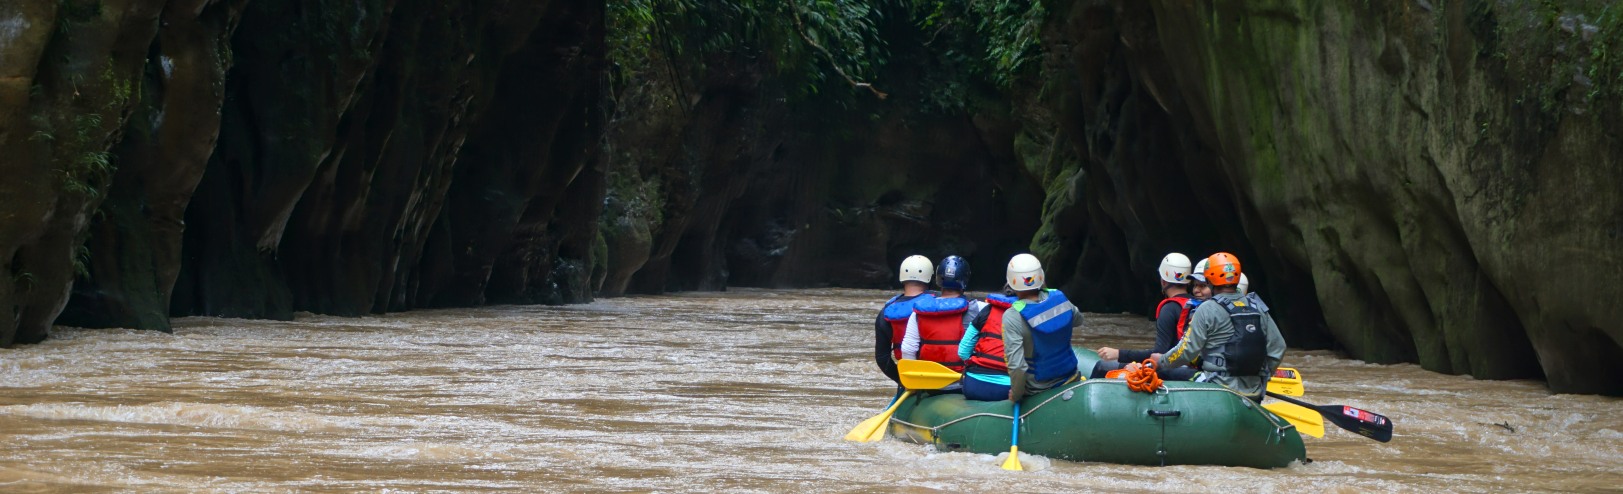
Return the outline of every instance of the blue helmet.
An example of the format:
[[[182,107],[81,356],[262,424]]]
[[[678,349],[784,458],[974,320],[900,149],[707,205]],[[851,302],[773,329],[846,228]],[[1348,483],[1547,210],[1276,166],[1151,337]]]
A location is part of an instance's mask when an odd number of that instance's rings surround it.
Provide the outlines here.
[[[966,260],[960,256],[952,255],[942,260],[936,271],[936,280],[941,288],[962,291],[966,290],[970,279],[970,267]]]

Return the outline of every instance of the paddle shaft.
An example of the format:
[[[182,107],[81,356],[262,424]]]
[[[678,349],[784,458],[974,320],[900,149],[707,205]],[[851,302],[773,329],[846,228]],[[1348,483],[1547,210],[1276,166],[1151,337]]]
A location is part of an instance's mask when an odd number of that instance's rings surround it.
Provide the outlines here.
[[[1011,425],[1011,446],[1009,454],[1002,466],[1003,470],[1018,471],[1023,471],[1023,466],[1019,463],[1018,442],[1018,432],[1020,420],[1020,405],[1018,401],[1014,401]]]
[[[1349,406],[1337,405],[1318,406],[1283,395],[1272,392],[1267,392],[1268,396],[1299,406],[1314,410],[1339,427],[1381,442],[1388,442],[1391,438],[1393,427],[1391,420],[1382,415]]]
[[[1018,433],[1020,418],[1020,403],[1015,401],[1013,409],[1013,416],[1011,434],[1011,447],[1017,447],[1018,443]]]

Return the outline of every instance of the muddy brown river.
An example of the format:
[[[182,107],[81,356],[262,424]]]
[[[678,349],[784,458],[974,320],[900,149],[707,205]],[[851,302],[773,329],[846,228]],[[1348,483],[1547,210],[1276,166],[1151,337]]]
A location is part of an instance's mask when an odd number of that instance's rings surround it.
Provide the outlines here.
[[[293,322],[190,318],[176,320],[175,333],[58,328],[46,343],[0,351],[0,492],[351,492],[355,491],[818,492],[1158,491],[1163,492],[1602,491],[1623,489],[1623,399],[1551,394],[1537,381],[1480,381],[1428,372],[1413,365],[1372,365],[1321,351],[1290,351],[1284,362],[1303,372],[1309,402],[1357,406],[1390,416],[1396,423],[1396,438],[1384,445],[1329,426],[1324,439],[1305,438],[1312,463],[1273,470],[1220,467],[1142,467],[1024,458],[1026,472],[1003,472],[996,456],[937,452],[928,447],[891,440],[865,444],[842,441],[846,430],[883,409],[894,389],[871,363],[872,318],[886,293],[860,290],[737,291],[620,298],[567,307],[519,306],[422,311],[359,319],[302,314]],[[1085,346],[1149,346],[1150,322],[1139,316],[1089,314],[1075,341]]]

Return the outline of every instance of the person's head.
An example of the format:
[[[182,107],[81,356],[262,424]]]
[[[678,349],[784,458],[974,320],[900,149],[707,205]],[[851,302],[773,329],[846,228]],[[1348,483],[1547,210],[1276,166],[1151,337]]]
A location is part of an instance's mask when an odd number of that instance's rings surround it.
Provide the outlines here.
[[[1237,292],[1242,295],[1245,295],[1249,293],[1250,281],[1245,273],[1241,273],[1240,279],[1236,285]]]
[[[1213,294],[1211,285],[1207,281],[1205,277],[1204,272],[1208,264],[1208,258],[1201,258],[1194,267],[1190,277],[1191,279],[1190,292],[1193,298],[1204,301],[1210,298]]]
[[[1213,294],[1213,289],[1211,285],[1204,282],[1197,281],[1197,282],[1191,284],[1191,296],[1196,299],[1204,301],[1211,298]]]
[[[1010,259],[1006,271],[1006,278],[1007,286],[1019,296],[1023,298],[1035,297],[1043,287],[1045,282],[1044,272],[1040,262],[1036,257],[1030,254],[1019,254]]]
[[[944,297],[960,296],[967,288],[970,278],[970,268],[966,260],[960,256],[950,255],[942,260],[941,264],[936,268],[935,275],[936,284],[941,288]]]
[[[1162,260],[1158,269],[1161,287],[1163,294],[1182,293],[1186,292],[1191,279],[1192,265],[1188,257],[1180,253],[1173,252],[1166,255]]]
[[[905,259],[901,264],[899,272],[899,281],[903,283],[904,295],[915,296],[923,293],[928,289],[928,285],[934,270],[932,262],[926,257],[919,255],[914,255]]]
[[[1207,264],[1203,273],[1207,281],[1212,286],[1214,293],[1235,293],[1242,274],[1240,262],[1236,256],[1226,252],[1219,252],[1208,257]]]

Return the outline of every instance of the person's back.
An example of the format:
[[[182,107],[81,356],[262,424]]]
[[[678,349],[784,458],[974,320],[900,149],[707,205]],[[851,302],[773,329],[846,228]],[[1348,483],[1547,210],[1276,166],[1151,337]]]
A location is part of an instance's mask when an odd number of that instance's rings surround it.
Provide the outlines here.
[[[896,365],[896,360],[901,358],[901,347],[905,335],[907,323],[913,312],[913,305],[922,299],[931,297],[926,292],[930,275],[934,271],[934,267],[926,257],[914,255],[904,260],[899,271],[899,280],[903,285],[903,293],[888,300],[875,319],[875,341],[874,356],[876,364],[887,377],[900,384],[899,374]]]
[[[959,358],[966,361],[963,382],[963,391],[967,399],[985,401],[1005,400],[1009,397],[1010,381],[1006,362],[1002,331],[1003,319],[1016,300],[1013,296],[998,294],[989,294],[985,302],[985,306],[967,328],[959,347]]]
[[[939,295],[931,297],[922,297],[913,304],[913,312],[907,321],[901,349],[901,358],[931,361],[939,363],[956,372],[963,372],[964,363],[958,356],[958,347],[965,331],[966,321],[972,317],[969,311],[972,305],[963,292],[967,287],[969,276],[968,262],[961,257],[953,255],[944,258],[936,270],[936,284],[941,290]],[[962,388],[958,382],[944,387],[940,391],[957,391]]]
[[[1178,366],[1197,361],[1201,370],[1196,381],[1215,382],[1260,401],[1268,380],[1281,361],[1285,350],[1285,343],[1274,321],[1257,295],[1241,295],[1235,290],[1239,272],[1239,261],[1226,253],[1213,254],[1206,277],[1216,291],[1209,301],[1200,305],[1193,313],[1185,336],[1174,349],[1157,362],[1158,368]]]
[[[1118,349],[1106,346],[1096,350],[1101,359],[1092,370],[1091,377],[1105,377],[1109,371],[1122,368],[1126,364],[1155,358],[1167,352],[1182,338],[1188,322],[1188,317],[1199,301],[1190,297],[1190,284],[1195,278],[1190,261],[1187,256],[1177,252],[1166,254],[1157,270],[1161,291],[1164,297],[1152,312],[1155,322],[1155,345],[1148,349]],[[1170,369],[1157,369],[1163,379],[1176,380],[1190,380],[1197,371],[1189,366]]]
[[[1029,254],[1021,254],[1011,259],[1007,273],[1009,287],[1015,291],[1018,299],[1004,315],[1002,328],[1005,350],[1005,358],[1011,382],[1011,401],[1069,382],[1077,377],[1077,361],[1070,345],[1072,329],[1082,321],[1063,292],[1043,289],[1044,277],[1040,262]]]
[[[937,362],[957,372],[963,371],[963,363],[958,357],[958,345],[964,333],[963,319],[970,306],[968,299],[956,293],[923,298],[913,304],[913,321],[907,329],[901,357],[905,359],[916,359]]]

